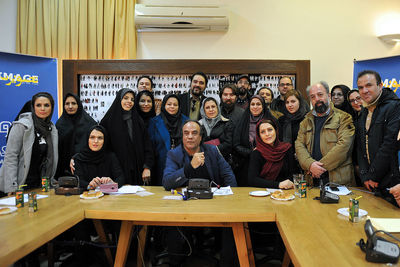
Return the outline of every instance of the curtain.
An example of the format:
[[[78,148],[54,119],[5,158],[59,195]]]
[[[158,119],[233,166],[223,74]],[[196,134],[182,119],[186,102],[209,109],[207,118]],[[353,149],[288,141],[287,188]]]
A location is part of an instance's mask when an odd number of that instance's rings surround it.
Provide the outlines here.
[[[62,59],[136,59],[136,34],[134,20],[134,14],[135,0],[22,0],[18,0],[17,31],[16,52],[20,53],[48,57],[58,58],[60,63]]]

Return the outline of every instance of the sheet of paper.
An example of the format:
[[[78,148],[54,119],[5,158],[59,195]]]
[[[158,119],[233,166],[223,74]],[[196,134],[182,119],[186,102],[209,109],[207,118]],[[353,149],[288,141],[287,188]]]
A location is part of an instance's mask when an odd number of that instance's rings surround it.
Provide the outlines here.
[[[170,196],[164,196],[163,199],[166,200],[182,200],[182,196],[178,195],[180,196],[172,195]]]
[[[215,196],[232,195],[233,195],[233,191],[232,191],[230,186],[226,186],[228,187],[220,187],[219,189],[216,187],[212,187],[212,191],[214,195]]]
[[[338,186],[339,191],[333,191],[328,187],[330,186],[326,186],[326,189],[327,191],[337,195],[347,195],[351,193],[351,191],[345,186]]]
[[[15,197],[10,197],[8,198],[0,199],[0,205],[14,206],[16,205],[15,201]],[[41,199],[46,198],[49,196],[47,195],[41,195],[37,194],[37,199]],[[28,194],[24,194],[24,203],[27,203],[28,201]]]
[[[136,194],[138,192],[145,191],[145,189],[144,188],[140,186],[129,185],[125,185],[118,189],[118,192],[115,192],[109,193],[113,195],[126,194]]]
[[[144,197],[145,196],[153,195],[155,194],[147,191],[140,191],[136,193],[138,196]]]
[[[376,230],[383,230],[387,232],[396,233],[400,233],[400,219],[390,218],[370,218],[372,224]]]

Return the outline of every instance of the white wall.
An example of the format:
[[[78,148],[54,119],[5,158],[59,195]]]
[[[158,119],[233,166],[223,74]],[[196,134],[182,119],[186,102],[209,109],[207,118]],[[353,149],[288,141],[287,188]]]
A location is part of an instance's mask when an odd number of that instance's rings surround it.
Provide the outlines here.
[[[15,50],[16,45],[17,11],[17,0],[0,0],[0,51],[4,52],[8,52],[15,53],[16,49]]]
[[[339,0],[331,1],[309,0],[305,1],[297,0],[252,0],[248,1],[236,0],[221,0],[220,2],[228,7],[231,12],[229,32],[223,33],[142,33],[138,34],[138,49],[137,58],[150,59],[171,59],[176,58],[201,59],[311,59],[311,81],[326,80],[330,86],[340,83],[352,86],[353,66],[353,59],[366,59],[384,57],[400,54],[400,43],[395,46],[385,44],[376,37],[374,22],[382,15],[391,12],[397,12],[400,16],[400,0]]]
[[[339,0],[331,1],[309,0],[305,1],[299,0],[252,0],[248,1],[236,0],[219,0],[218,2],[227,6],[231,12],[229,32],[224,33],[208,32],[196,33],[138,33],[138,48],[137,59],[171,59],[176,58],[201,59],[311,59],[311,81],[325,80],[332,86],[340,82],[352,86],[353,59],[366,59],[390,56],[400,54],[400,43],[395,46],[386,44],[376,38],[375,23],[383,14],[392,13],[400,14],[400,0]],[[17,0],[0,0],[0,51],[15,52],[17,5]]]

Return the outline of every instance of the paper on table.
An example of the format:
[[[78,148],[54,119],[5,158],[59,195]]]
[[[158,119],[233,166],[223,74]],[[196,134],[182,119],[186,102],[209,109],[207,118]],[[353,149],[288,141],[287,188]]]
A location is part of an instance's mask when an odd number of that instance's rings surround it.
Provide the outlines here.
[[[230,186],[226,186],[228,187],[220,187],[219,189],[216,187],[212,187],[212,191],[214,196],[219,195],[219,196],[226,195],[232,195],[233,193],[233,191],[232,191]]]
[[[16,205],[15,201],[15,197],[8,197],[10,198],[0,199],[0,205],[16,206],[14,205]],[[41,195],[37,194],[37,199],[47,198],[49,196],[47,195]],[[28,202],[28,194],[24,194],[24,203]]]
[[[327,185],[326,188],[327,191],[337,195],[347,195],[351,193],[351,191],[345,186],[338,186],[339,191],[332,191]]]
[[[400,231],[400,219],[388,218],[370,218],[372,224],[376,230],[383,230],[387,232],[395,233],[399,233]]]
[[[141,191],[145,191],[145,189],[139,186],[127,185],[125,185],[118,189],[118,192],[113,192],[109,194],[113,194],[116,195],[123,194],[136,194],[136,193]]]

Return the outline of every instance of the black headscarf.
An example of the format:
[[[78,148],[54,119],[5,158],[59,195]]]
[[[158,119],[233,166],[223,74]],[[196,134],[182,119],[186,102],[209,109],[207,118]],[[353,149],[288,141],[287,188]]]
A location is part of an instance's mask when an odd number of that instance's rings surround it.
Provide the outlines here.
[[[336,85],[331,89],[331,93],[333,93],[335,89],[340,88],[342,92],[344,100],[344,102],[340,105],[334,107],[337,108],[350,114],[351,115],[355,114],[354,113],[350,103],[349,102],[347,98],[347,96],[350,90],[350,88],[345,85]]]
[[[307,113],[307,108],[304,103],[306,101],[302,101],[302,99],[299,99],[294,95],[299,102],[299,109],[293,114],[291,114],[288,110],[287,112],[286,105],[285,106],[286,113],[285,111],[284,115],[282,128],[283,130],[282,136],[283,142],[291,143],[294,147],[294,141],[296,140],[299,128],[300,123],[304,118]]]
[[[149,120],[154,117],[156,116],[155,107],[155,102],[154,97],[152,92],[145,90],[141,91],[140,91],[135,98],[135,101],[134,106],[136,109],[140,117],[141,117],[145,124],[146,128],[147,128]],[[148,112],[143,112],[141,109],[139,104],[140,100],[140,98],[144,95],[149,96],[151,99],[152,103],[152,107],[150,111]]]
[[[86,138],[85,137],[86,144],[85,148],[82,149],[81,152],[75,155],[74,158],[82,162],[87,163],[98,164],[104,161],[105,154],[107,142],[107,132],[105,128],[103,126],[99,125],[94,125],[87,131]],[[90,135],[93,130],[96,130],[102,132],[104,136],[104,142],[102,148],[98,151],[92,151],[89,146],[89,143],[88,145]]]
[[[121,105],[121,101],[128,92],[135,94],[132,89],[125,88],[118,91],[112,104],[103,118],[100,123],[107,130],[109,138],[108,139],[109,149],[115,153],[121,165],[127,183],[137,185],[142,183],[142,174],[145,163],[150,168],[152,167],[153,163],[151,143],[148,137],[147,129],[145,129],[144,123],[133,106],[130,111],[125,111]]]
[[[161,112],[160,114],[168,131],[170,135],[171,140],[178,141],[177,143],[174,143],[176,147],[180,142],[182,135],[182,118],[181,107],[179,99],[177,95],[175,94],[167,94],[163,99],[161,107]],[[178,109],[177,113],[173,115],[168,113],[165,108],[165,106],[169,98],[171,98],[172,97],[178,100]]]
[[[245,110],[242,115],[241,119],[239,120],[238,125],[234,128],[238,130],[241,137],[240,139],[243,145],[244,145],[244,140],[248,140],[250,147],[248,148],[253,148],[255,147],[256,139],[254,135],[254,139],[252,144],[249,139],[250,131],[250,122],[253,121],[253,123],[257,124],[261,119],[275,119],[268,108],[267,108],[264,100],[261,96],[257,95],[255,95],[250,98],[249,105]],[[251,114],[250,109],[250,104],[252,99],[253,99],[256,98],[260,100],[262,105],[262,109],[263,109],[259,116],[255,117]],[[278,127],[280,126],[279,124]]]
[[[87,140],[86,136],[88,131],[93,126],[97,124],[92,117],[83,110],[83,107],[79,97],[71,93],[67,93],[64,98],[63,103],[63,112],[61,116],[56,123],[56,127],[58,131],[59,160],[56,177],[62,176],[66,170],[69,170],[69,164],[71,157],[77,153],[81,152],[87,145]],[[68,97],[73,97],[77,103],[78,107],[77,112],[72,115],[68,114],[65,108],[65,104]]]
[[[42,176],[52,177],[53,165],[58,163],[54,163],[54,153],[53,146],[58,144],[53,144],[51,136],[52,124],[51,120],[54,109],[54,99],[49,93],[45,92],[39,92],[32,97],[31,104],[32,116],[35,132],[45,139],[47,146],[47,150],[46,157],[41,164]],[[44,97],[50,100],[51,107],[51,111],[49,116],[44,119],[37,117],[34,107],[36,100],[40,97]]]

